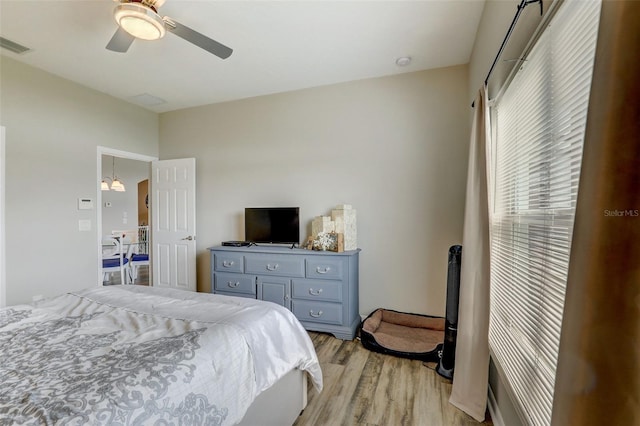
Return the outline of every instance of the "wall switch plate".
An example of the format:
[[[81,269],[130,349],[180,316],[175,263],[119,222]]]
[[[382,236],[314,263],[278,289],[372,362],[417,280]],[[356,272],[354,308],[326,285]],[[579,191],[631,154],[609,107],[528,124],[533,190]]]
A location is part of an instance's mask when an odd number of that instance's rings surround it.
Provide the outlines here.
[[[80,219],[78,222],[78,227],[79,231],[91,231],[91,220],[87,219]]]

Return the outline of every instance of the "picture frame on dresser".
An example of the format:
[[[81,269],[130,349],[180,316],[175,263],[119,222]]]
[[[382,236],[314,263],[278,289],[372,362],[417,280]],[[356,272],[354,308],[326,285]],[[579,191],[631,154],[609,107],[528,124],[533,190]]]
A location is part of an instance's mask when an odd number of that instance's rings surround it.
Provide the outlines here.
[[[341,252],[315,251],[277,246],[261,246],[239,247],[218,246],[209,248],[211,261],[211,291],[216,294],[264,300],[279,304],[290,310],[307,330],[331,333],[336,337],[345,340],[353,340],[360,324],[359,307],[359,249]]]

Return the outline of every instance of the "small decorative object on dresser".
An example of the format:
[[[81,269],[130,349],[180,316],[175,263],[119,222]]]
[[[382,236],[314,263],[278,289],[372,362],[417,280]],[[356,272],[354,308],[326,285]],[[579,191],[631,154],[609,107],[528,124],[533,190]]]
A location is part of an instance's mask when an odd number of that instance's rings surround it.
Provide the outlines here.
[[[306,249],[334,251],[353,250],[357,249],[356,210],[350,205],[344,204],[336,206],[332,211],[330,216],[317,216],[312,221],[312,231],[306,245]]]
[[[350,205],[344,204],[342,205],[338,205],[331,213],[331,218],[334,223],[336,233],[340,233],[344,235],[344,250],[353,250],[357,248],[357,233],[356,210]]]
[[[341,252],[319,251],[263,246],[241,247],[209,247],[211,258],[211,273],[212,293],[264,300],[279,304],[292,311],[297,318],[307,330],[327,332],[345,340],[353,340],[360,323],[358,282],[359,270],[359,249]]]
[[[304,248],[311,250],[327,251],[340,252],[344,252],[344,235],[340,233],[330,232],[332,233],[320,233],[314,237],[310,237],[305,247]]]

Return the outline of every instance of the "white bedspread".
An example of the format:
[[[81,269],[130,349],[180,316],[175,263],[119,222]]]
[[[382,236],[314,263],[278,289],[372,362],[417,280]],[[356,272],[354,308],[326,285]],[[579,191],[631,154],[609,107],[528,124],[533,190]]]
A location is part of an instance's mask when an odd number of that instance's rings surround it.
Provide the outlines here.
[[[0,309],[0,425],[22,422],[29,424],[185,424],[227,425],[238,422],[256,397],[295,367],[307,371],[319,392],[322,388],[322,375],[312,342],[306,332],[291,312],[272,303],[217,295],[137,286],[115,286],[90,289],[68,294],[34,304]]]

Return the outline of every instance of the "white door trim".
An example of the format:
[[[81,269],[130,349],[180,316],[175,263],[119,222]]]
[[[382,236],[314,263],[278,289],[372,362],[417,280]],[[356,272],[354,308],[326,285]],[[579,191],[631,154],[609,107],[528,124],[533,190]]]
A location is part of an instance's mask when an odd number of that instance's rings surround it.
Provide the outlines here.
[[[5,127],[0,125],[0,308],[6,306],[6,256],[5,233],[5,189],[6,185],[5,170]]]
[[[102,165],[102,156],[107,155],[122,158],[147,162],[152,163],[150,162],[158,160],[158,157],[150,156],[101,146],[97,146],[97,161],[96,190],[96,207],[97,255],[97,285],[102,287],[102,273],[101,269],[102,251],[102,199],[101,182],[103,178]],[[150,209],[152,209],[153,205],[150,205]],[[151,218],[151,213],[149,217]]]

